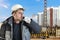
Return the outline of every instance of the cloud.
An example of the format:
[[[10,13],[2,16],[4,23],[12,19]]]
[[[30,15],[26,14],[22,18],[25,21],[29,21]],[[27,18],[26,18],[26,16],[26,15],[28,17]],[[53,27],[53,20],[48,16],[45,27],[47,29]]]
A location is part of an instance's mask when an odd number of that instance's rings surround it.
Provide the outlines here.
[[[7,4],[9,3],[5,2],[3,1],[5,0],[0,0],[0,7],[7,8],[8,8],[8,5]]]
[[[0,19],[5,19],[9,17],[4,16],[0,16]]]
[[[8,5],[4,4],[0,4],[1,7],[8,8]]]
[[[7,19],[9,17],[5,16],[0,16],[0,22],[1,22]]]

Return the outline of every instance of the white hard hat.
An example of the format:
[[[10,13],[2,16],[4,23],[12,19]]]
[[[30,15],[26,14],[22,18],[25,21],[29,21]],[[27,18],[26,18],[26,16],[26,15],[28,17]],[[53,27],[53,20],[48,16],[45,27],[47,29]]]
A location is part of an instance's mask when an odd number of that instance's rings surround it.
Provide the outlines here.
[[[13,6],[11,10],[14,11],[19,9],[20,8],[24,9],[22,5],[18,4],[17,4]]]

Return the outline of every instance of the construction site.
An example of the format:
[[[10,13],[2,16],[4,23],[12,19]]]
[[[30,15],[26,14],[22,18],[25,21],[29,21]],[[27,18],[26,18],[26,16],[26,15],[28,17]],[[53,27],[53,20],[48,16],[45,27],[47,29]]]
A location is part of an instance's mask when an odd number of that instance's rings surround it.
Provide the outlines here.
[[[31,40],[60,40],[60,15],[59,17],[60,13],[60,6],[58,7],[56,7],[52,8],[54,7],[49,7],[48,9],[47,4],[48,4],[47,0],[43,0],[44,5],[43,3],[44,9],[43,7],[43,12],[36,14],[38,15],[33,14],[32,17],[33,20],[37,21],[37,22],[41,27],[42,28],[41,32],[37,34],[32,32],[31,35],[30,39],[31,37]],[[34,19],[35,16],[37,16],[37,20]],[[52,1],[53,0],[51,0],[51,1]],[[57,0],[57,1],[58,1],[59,0]],[[28,5],[29,5],[29,4],[28,3]],[[58,20],[58,18],[59,18],[59,19]],[[0,26],[0,28],[1,28],[1,27]]]
[[[53,14],[53,8],[51,7],[51,8],[49,8],[49,11],[51,11],[49,12],[49,16],[48,16],[48,11],[47,11],[48,9],[47,9],[47,0],[44,0],[44,11],[43,11],[43,21],[42,21],[42,25],[39,25],[42,26],[42,31],[40,32],[40,34],[35,34],[33,33],[31,34],[31,38],[32,40],[60,40],[60,26],[57,25],[57,22],[58,20],[57,20],[57,12],[56,15],[54,16],[54,14]],[[55,25],[53,26],[54,17],[55,17]],[[37,17],[38,19],[37,21],[39,22],[39,17]],[[49,26],[48,23],[47,24],[48,20],[49,20]],[[49,19],[47,20],[47,18]],[[39,15],[38,16],[39,16]],[[40,15],[41,16],[41,15]],[[54,16],[54,17],[53,16]],[[48,18],[49,17],[49,18]]]

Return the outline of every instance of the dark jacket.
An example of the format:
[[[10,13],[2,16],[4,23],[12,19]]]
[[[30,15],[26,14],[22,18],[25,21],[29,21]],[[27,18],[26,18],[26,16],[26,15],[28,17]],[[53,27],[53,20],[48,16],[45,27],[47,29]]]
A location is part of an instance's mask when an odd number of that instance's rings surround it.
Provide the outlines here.
[[[1,31],[0,29],[1,32],[0,35],[0,37],[1,35],[0,40],[12,40],[13,36],[13,17],[12,16],[8,18],[3,22],[1,23],[3,23],[1,27]],[[21,31],[22,29],[22,40],[30,40],[30,34],[32,30],[34,33],[40,33],[41,29],[41,27],[35,22],[31,19],[31,23],[29,24],[24,21],[22,21],[21,26],[22,26]],[[25,26],[24,24],[25,22]]]

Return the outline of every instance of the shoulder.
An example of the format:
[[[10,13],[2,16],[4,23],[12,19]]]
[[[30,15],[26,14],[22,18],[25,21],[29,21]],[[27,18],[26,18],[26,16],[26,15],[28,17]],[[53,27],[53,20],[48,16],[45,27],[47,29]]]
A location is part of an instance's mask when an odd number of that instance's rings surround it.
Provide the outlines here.
[[[6,23],[1,23],[0,28],[2,30],[10,30],[11,27],[10,24]]]
[[[5,28],[5,26],[6,24],[2,22],[0,24],[0,29]]]
[[[0,22],[0,29],[3,27],[8,26],[6,25],[10,25],[8,23],[11,17],[8,18],[2,22]]]

